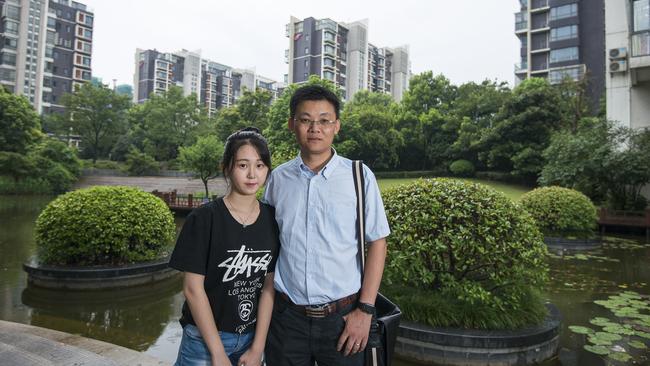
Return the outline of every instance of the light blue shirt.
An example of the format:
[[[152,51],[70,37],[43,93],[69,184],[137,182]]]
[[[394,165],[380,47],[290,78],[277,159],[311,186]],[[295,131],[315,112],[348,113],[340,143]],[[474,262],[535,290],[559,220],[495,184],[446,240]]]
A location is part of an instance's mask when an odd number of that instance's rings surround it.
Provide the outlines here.
[[[288,295],[293,302],[300,305],[316,305],[336,300],[358,292],[361,286],[356,229],[356,201],[351,160],[338,156],[335,151],[333,157],[318,174],[313,173],[303,162],[300,156],[276,168],[271,175],[265,191],[264,200],[275,207],[280,233],[281,247],[275,270],[275,288]],[[373,173],[364,164],[366,231],[365,238],[367,242],[387,237],[390,231],[379,189]]]

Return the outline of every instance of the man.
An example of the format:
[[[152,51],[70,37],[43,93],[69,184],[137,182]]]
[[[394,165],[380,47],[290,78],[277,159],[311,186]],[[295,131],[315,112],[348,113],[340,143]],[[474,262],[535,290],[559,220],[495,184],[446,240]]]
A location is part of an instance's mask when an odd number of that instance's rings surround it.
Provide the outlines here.
[[[366,202],[366,240],[369,245],[363,283],[361,278],[356,229],[356,201],[351,160],[339,156],[332,147],[333,139],[340,129],[339,113],[340,102],[335,94],[323,87],[313,85],[297,88],[291,100],[288,127],[295,134],[301,155],[273,170],[265,192],[265,200],[276,208],[276,217],[280,231],[281,248],[276,267],[275,284],[276,293],[273,314],[265,351],[268,366],[299,365],[313,365],[315,361],[321,366],[362,365],[377,294],[383,271],[386,252],[386,238],[390,232],[383,205],[375,177],[368,167],[364,166]]]

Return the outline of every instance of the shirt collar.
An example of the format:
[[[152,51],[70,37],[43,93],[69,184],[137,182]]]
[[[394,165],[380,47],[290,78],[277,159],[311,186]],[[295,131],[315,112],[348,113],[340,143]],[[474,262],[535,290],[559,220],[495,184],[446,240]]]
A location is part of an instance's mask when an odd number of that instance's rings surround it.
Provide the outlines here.
[[[329,178],[339,163],[340,159],[335,149],[332,146],[332,156],[326,165],[320,170],[319,174],[321,174],[324,178],[329,179]],[[304,162],[299,154],[297,158],[296,157],[298,172],[304,171],[309,172],[313,175],[313,172]]]

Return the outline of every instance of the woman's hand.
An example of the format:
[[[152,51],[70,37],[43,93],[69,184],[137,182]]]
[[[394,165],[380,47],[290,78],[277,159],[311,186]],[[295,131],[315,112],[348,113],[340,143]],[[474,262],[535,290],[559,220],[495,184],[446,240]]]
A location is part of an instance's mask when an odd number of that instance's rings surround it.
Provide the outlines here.
[[[219,352],[219,354],[213,355],[211,356],[211,360],[212,366],[235,366],[231,364],[230,360],[227,355],[223,352]]]

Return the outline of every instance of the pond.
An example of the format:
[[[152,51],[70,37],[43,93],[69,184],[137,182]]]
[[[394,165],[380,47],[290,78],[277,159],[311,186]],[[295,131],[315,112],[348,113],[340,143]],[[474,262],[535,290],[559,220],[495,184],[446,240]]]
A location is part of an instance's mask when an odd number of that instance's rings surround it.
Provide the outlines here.
[[[178,320],[183,299],[180,280],[176,279],[159,283],[154,286],[124,290],[77,293],[26,288],[26,276],[20,265],[35,253],[33,233],[35,219],[52,197],[0,196],[0,319],[49,328],[103,340],[137,350],[171,362],[175,359],[181,335],[181,329]],[[610,364],[611,360],[583,350],[587,336],[569,331],[568,326],[581,326],[600,331],[599,327],[589,323],[596,317],[608,318],[610,323],[623,322],[610,309],[596,303],[615,295],[631,291],[650,296],[650,247],[642,237],[609,236],[601,249],[583,253],[553,253],[549,258],[551,281],[546,294],[548,299],[558,306],[563,315],[559,357],[548,362],[544,366],[603,365]],[[650,351],[629,346],[634,340],[650,346],[650,339],[624,335],[622,340],[616,341],[632,358],[626,364],[649,365]],[[396,366],[410,366],[414,364],[397,360]],[[177,226],[182,224],[183,218],[177,218]],[[650,314],[650,307],[645,307],[645,314]]]

